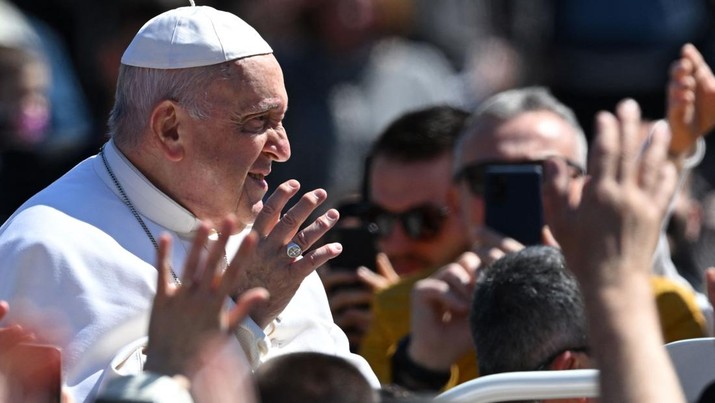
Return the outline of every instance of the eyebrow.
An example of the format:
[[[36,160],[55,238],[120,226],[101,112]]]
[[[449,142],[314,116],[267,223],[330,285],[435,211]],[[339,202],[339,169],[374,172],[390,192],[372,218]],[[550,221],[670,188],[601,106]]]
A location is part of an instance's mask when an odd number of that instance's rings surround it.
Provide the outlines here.
[[[261,102],[252,107],[247,108],[248,110],[247,115],[252,114],[258,114],[267,112],[275,109],[279,109],[282,103],[272,100]]]
[[[268,102],[263,102],[248,108],[241,113],[237,112],[232,113],[231,116],[232,120],[239,121],[243,121],[250,118],[271,112],[271,111],[281,108],[281,103],[273,101]]]
[[[238,122],[241,122],[250,118],[268,113],[276,109],[280,108],[280,104],[275,102],[270,103],[258,104],[240,111],[231,112],[231,120]]]

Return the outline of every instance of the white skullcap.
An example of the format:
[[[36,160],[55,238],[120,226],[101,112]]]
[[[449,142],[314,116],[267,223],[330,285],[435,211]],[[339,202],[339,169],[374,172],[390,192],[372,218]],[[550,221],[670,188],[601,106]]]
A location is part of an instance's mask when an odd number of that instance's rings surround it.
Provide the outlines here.
[[[138,32],[124,53],[121,60],[121,64],[139,67],[162,69],[170,69],[206,66],[246,57],[272,53],[272,49],[256,30],[234,14],[217,10],[208,6],[188,6],[174,9],[163,13],[149,20]]]

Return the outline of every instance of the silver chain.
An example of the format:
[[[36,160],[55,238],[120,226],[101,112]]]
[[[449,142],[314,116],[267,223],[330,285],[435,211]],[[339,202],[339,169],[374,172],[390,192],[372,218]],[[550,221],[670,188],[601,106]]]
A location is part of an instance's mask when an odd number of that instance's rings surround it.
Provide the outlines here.
[[[100,155],[107,171],[120,194],[123,202],[129,209],[144,231],[156,250],[159,247],[157,242],[138,212],[131,202],[107,161],[104,151],[104,145],[100,151]],[[180,287],[181,281],[175,273],[172,267],[170,267],[171,274],[176,284]]]

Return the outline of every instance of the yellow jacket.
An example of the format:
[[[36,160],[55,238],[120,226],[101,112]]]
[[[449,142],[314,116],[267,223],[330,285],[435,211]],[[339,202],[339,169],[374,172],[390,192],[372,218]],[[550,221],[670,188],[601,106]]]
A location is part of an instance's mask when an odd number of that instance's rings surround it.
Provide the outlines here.
[[[380,381],[384,384],[392,383],[392,371],[391,358],[397,347],[398,342],[410,332],[410,295],[413,285],[418,281],[430,275],[432,271],[426,271],[403,279],[398,283],[376,294],[372,307],[373,321],[360,348],[360,353],[369,363]],[[651,281],[660,318],[663,335],[666,343],[677,340],[706,336],[705,320],[695,301],[695,294],[690,290],[666,278],[654,276]],[[478,372],[475,353],[468,353],[452,366],[450,379],[443,389],[447,389],[478,376]]]

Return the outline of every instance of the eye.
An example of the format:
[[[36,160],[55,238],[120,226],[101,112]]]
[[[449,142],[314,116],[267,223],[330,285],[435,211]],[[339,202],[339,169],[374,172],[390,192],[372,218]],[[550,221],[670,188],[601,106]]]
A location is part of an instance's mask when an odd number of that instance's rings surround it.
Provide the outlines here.
[[[243,131],[251,133],[259,133],[263,131],[267,128],[268,116],[266,115],[261,115],[259,116],[253,117],[243,123],[242,128]]]

